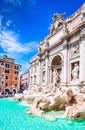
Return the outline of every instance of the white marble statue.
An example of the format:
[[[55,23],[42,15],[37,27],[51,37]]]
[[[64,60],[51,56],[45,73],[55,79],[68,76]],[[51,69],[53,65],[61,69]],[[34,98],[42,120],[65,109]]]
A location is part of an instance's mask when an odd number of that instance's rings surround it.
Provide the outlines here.
[[[53,75],[53,82],[55,85],[56,81],[56,70],[54,68]]]
[[[77,80],[79,77],[79,67],[78,63],[75,63],[73,69],[71,73],[72,75],[72,80]]]
[[[58,84],[60,81],[60,76],[56,69],[54,69],[53,74],[53,82],[54,84]]]

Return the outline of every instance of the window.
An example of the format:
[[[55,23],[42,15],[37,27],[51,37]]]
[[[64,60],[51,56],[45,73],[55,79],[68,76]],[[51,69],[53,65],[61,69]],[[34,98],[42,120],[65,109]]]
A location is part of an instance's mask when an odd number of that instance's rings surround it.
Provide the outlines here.
[[[8,86],[8,83],[4,84],[7,86]]]
[[[16,74],[18,75],[18,72],[16,70],[15,73]]]
[[[1,69],[4,70],[4,68]]]
[[[10,67],[9,64],[5,64],[5,67],[8,68]]]
[[[1,62],[2,67],[4,64],[4,62]]]
[[[8,79],[8,76],[6,76],[6,79]]]
[[[9,70],[5,70],[5,73],[9,73],[10,71]]]
[[[15,80],[17,80],[17,77],[15,77]]]
[[[1,83],[3,86],[5,82],[3,81],[1,81]]]
[[[4,74],[2,74],[2,77],[4,77]]]
[[[15,84],[15,87],[17,87],[17,84]]]
[[[14,66],[16,67],[14,68],[18,70],[20,68],[18,66]]]

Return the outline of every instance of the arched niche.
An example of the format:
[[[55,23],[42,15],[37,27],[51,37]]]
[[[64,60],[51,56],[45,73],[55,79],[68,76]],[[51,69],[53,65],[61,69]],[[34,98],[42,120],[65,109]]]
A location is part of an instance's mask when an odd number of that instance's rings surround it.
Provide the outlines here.
[[[52,61],[52,65],[60,65],[62,63],[62,59],[60,55],[58,55],[54,57]]]
[[[51,83],[57,84],[61,82],[62,72],[62,61],[63,61],[61,56],[60,55],[56,55],[52,60],[51,65]]]

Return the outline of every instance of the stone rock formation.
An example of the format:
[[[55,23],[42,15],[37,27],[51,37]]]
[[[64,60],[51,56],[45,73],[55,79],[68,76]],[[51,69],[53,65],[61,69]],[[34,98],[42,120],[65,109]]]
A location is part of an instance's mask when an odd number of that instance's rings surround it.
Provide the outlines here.
[[[41,88],[40,86],[36,86],[33,88],[29,88],[29,89],[24,91],[23,94],[16,94],[14,98],[17,100],[25,100],[28,104],[32,104],[32,106],[33,107],[29,108],[28,113],[31,114],[42,116],[43,116],[44,112],[44,110],[56,110],[60,111],[61,110],[65,110],[65,115],[63,115],[67,118],[72,119],[84,119],[85,117],[85,86],[81,86],[80,84],[80,86],[72,87],[58,87],[57,89],[57,86],[49,85],[51,86],[43,87]]]
[[[82,119],[84,119],[85,117],[85,94],[79,93],[78,94],[74,96],[75,104],[74,102],[71,106],[67,106],[66,109],[66,113],[65,113],[67,118],[75,120]]]
[[[15,100],[21,101],[23,98],[23,94],[15,94],[14,99]]]

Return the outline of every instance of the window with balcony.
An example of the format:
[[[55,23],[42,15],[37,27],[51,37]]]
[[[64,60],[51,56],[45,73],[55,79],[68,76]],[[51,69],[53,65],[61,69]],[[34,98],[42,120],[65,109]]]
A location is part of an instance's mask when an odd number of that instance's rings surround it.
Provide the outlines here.
[[[5,73],[10,73],[10,71],[9,70],[5,70]]]
[[[10,65],[9,64],[5,64],[6,69],[7,68],[10,68]]]

